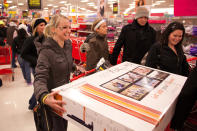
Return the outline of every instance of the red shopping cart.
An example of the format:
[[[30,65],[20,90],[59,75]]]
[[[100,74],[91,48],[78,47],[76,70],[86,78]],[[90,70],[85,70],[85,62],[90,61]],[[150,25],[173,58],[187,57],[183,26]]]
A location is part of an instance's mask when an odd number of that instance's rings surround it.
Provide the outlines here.
[[[1,64],[0,73],[0,77],[1,77],[3,81],[7,81],[10,80],[14,81],[14,71],[11,67],[10,69],[11,65],[10,66],[11,62],[11,58],[12,56],[11,51],[11,47],[7,46],[3,46],[5,47],[0,47],[0,66]]]

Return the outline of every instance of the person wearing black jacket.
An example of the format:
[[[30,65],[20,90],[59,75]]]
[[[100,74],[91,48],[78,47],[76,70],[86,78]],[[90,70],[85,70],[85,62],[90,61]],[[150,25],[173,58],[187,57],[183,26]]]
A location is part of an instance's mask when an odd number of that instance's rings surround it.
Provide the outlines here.
[[[44,19],[40,18],[35,20],[32,27],[33,27],[33,34],[32,36],[27,38],[24,43],[24,45],[21,52],[21,56],[24,60],[28,61],[30,65],[32,68],[33,73],[35,76],[35,68],[37,64],[38,55],[37,50],[36,44],[35,43],[35,39],[37,39],[37,43],[42,44],[44,40],[44,37],[43,32],[45,27],[47,23]],[[29,101],[29,109],[31,109],[32,110],[36,104],[36,99],[34,95],[35,94],[33,94]]]
[[[18,56],[17,60],[18,59],[19,64],[22,71],[23,76],[29,86],[31,83],[31,71],[29,63],[22,58],[21,57],[21,50],[23,46],[24,42],[28,36],[28,35],[25,28],[26,26],[22,24],[20,25],[19,26],[19,30],[17,32],[17,37],[15,37],[13,41],[12,48],[14,51],[15,52],[16,52]]]
[[[0,46],[5,46],[5,42],[4,41],[6,37],[7,27],[6,29],[5,24],[1,19],[0,24]]]
[[[121,49],[123,46],[123,55],[122,62],[127,61],[135,63],[140,64],[142,59],[147,52],[150,48],[155,42],[156,37],[156,33],[154,29],[149,25],[148,20],[149,12],[146,8],[146,7],[141,6],[136,9],[136,14],[135,19],[132,24],[129,24],[123,27],[119,37],[116,43],[111,56],[110,59],[111,64],[113,65],[117,64],[117,59],[119,55]]]
[[[196,66],[191,72],[182,89],[180,94],[179,95],[177,103],[175,110],[175,112],[171,122],[171,128],[174,129],[182,131],[189,131],[187,130],[189,129],[184,129],[184,123],[192,109],[196,102],[197,98],[197,79],[196,81],[197,75],[197,64]],[[195,130],[188,130],[190,131],[194,131]]]
[[[184,25],[178,22],[174,22],[168,25],[168,26],[162,34],[160,42],[158,44],[154,44],[149,51],[147,56],[145,65],[150,67],[160,69],[169,72],[174,73],[179,75],[188,76],[190,67],[186,60],[186,56],[184,54],[182,47],[182,43],[185,32]]]

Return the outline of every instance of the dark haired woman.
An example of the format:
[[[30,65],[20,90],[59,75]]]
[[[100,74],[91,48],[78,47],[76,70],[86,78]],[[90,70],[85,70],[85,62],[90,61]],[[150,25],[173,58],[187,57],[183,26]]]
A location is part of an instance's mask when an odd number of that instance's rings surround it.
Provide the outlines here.
[[[22,23],[19,27],[19,30],[17,32],[17,37],[15,37],[13,41],[12,48],[18,55],[18,60],[20,67],[22,71],[23,76],[26,81],[28,85],[31,84],[31,72],[29,63],[22,58],[21,57],[21,50],[24,44],[23,44],[26,39],[27,39],[28,35],[26,29],[25,30],[25,25],[22,26]]]
[[[161,38],[160,43],[156,44],[153,45],[150,50],[146,59],[146,63],[145,65],[150,67],[160,69],[169,72],[174,73],[179,75],[188,76],[189,72],[189,65],[186,60],[182,47],[182,43],[185,32],[184,25],[178,22],[174,22],[168,25],[168,26],[162,34]]]

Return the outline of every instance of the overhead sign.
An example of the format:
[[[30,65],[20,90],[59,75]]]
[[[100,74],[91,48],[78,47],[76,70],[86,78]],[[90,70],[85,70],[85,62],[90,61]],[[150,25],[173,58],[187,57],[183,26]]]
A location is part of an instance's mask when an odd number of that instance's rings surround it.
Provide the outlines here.
[[[118,3],[113,3],[113,14],[118,14]]]
[[[22,11],[22,14],[23,18],[27,18],[28,16],[28,11]]]
[[[28,8],[31,9],[41,9],[41,0],[28,0]]]
[[[174,0],[174,16],[197,16],[197,7],[196,9],[197,5],[197,1],[195,0]]]

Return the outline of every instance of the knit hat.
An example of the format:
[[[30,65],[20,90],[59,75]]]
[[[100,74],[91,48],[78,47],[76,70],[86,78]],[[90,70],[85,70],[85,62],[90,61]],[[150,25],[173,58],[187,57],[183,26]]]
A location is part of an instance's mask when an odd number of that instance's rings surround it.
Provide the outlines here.
[[[33,31],[36,27],[37,26],[41,23],[45,23],[46,26],[47,22],[46,23],[45,19],[39,18],[38,20],[37,18],[33,26]]]
[[[137,19],[141,17],[147,17],[148,19],[149,15],[149,12],[147,8],[142,6],[141,6],[137,8],[136,7],[136,12],[135,19]]]

